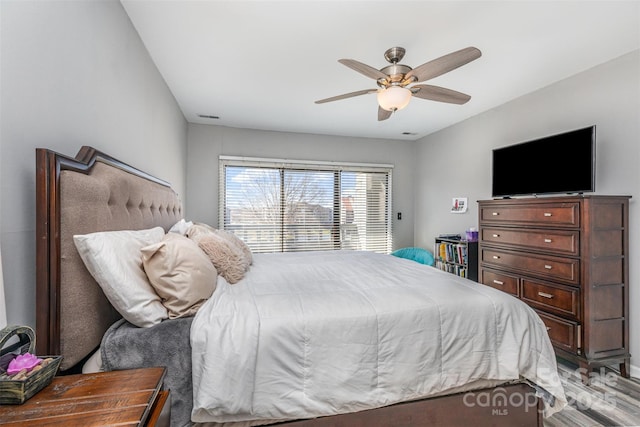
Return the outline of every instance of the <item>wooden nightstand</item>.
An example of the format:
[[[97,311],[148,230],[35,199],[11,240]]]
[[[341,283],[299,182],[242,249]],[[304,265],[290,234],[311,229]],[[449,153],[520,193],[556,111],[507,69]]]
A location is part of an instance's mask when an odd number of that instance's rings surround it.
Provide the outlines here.
[[[161,391],[166,369],[162,367],[61,376],[55,377],[50,384],[22,405],[0,405],[0,425],[41,426],[98,426],[115,425],[138,426],[154,426],[169,425],[170,406],[169,391]]]

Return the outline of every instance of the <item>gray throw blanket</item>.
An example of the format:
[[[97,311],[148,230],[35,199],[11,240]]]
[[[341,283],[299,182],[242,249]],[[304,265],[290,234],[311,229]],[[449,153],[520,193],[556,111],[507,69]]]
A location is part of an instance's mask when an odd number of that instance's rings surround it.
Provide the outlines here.
[[[192,368],[190,338],[190,330],[193,317],[163,321],[159,324],[149,328],[139,328],[122,319],[113,324],[104,335],[101,347],[101,352],[103,367],[105,371],[161,366],[165,366],[167,370],[163,387],[170,390],[171,408],[171,426],[191,426],[191,412],[193,404],[192,379]]]

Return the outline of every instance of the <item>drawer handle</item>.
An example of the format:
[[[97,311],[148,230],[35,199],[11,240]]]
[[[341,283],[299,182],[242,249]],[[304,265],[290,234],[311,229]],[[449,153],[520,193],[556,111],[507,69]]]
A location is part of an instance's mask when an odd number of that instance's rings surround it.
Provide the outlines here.
[[[499,212],[492,212],[492,216],[498,216],[499,214]]]
[[[550,270],[553,268],[551,265],[544,265],[544,268]]]
[[[504,283],[505,282],[495,279],[494,278],[493,283],[499,285],[503,285]]]
[[[551,217],[552,215],[552,213],[545,212],[544,215],[546,217]]]
[[[494,255],[491,257],[494,259],[500,259],[500,256]]]
[[[542,292],[538,292],[538,295],[545,298],[552,299],[553,297],[553,295],[548,293]]]
[[[493,234],[492,237],[497,238],[501,237],[500,236],[499,234]]]
[[[552,243],[552,239],[545,238],[544,241],[544,243]]]

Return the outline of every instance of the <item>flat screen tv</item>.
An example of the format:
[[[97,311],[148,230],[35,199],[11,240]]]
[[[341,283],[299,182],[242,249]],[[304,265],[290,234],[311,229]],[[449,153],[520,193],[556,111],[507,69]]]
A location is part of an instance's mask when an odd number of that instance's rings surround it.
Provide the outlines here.
[[[595,154],[596,130],[595,125],[588,127],[496,149],[493,150],[492,169],[492,194],[494,198],[524,195],[538,195],[564,193],[579,193],[595,191]]]

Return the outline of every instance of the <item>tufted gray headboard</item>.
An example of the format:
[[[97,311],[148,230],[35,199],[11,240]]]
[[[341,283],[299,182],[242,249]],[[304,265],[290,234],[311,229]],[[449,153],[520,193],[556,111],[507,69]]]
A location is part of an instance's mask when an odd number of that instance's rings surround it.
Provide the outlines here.
[[[36,337],[37,353],[44,355],[64,355],[61,370],[67,370],[82,361],[98,347],[107,328],[120,317],[104,295],[100,287],[86,269],[73,243],[73,235],[102,231],[147,229],[160,225],[166,230],[183,217],[181,201],[168,184],[95,149],[87,146],[81,148],[74,159],[46,149],[36,149],[36,251]]]

